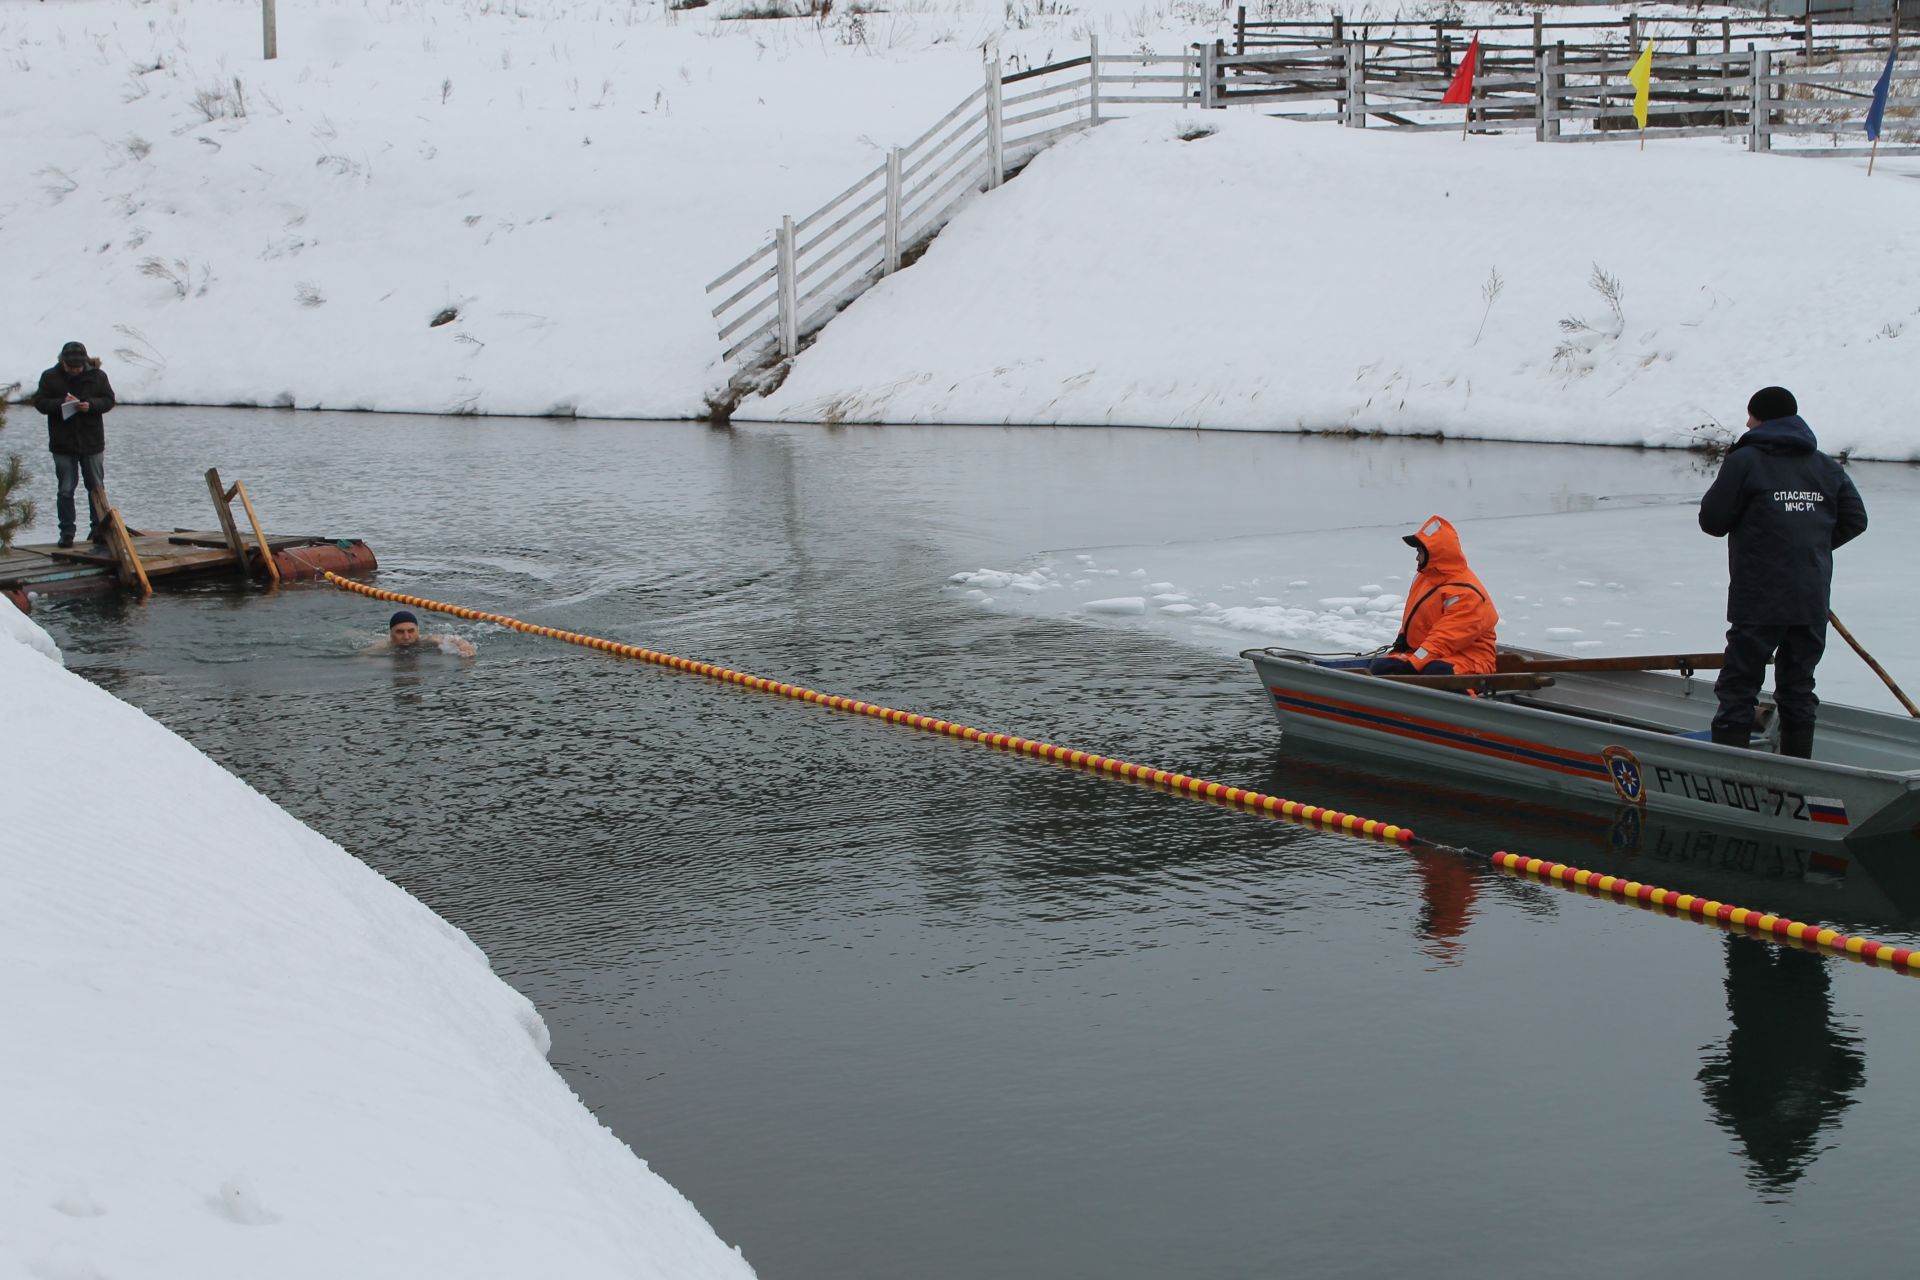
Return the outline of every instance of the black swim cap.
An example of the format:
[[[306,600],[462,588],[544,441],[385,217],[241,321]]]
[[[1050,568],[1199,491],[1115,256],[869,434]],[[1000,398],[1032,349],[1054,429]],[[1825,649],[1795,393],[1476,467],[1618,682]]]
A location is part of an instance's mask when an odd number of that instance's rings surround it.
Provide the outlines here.
[[[394,613],[391,617],[388,624],[389,630],[404,623],[413,623],[417,625],[418,620],[414,614],[407,610],[401,610]]]

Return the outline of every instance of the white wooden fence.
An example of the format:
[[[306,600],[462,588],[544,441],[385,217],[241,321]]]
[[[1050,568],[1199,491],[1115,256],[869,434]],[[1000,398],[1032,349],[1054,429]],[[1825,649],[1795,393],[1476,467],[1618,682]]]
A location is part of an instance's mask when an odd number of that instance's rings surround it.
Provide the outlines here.
[[[824,205],[798,219],[787,215],[769,241],[706,286],[728,366],[739,370],[788,356],[861,292],[914,256],[969,196],[999,186],[1008,174],[1057,139],[1113,118],[1112,107],[1130,104],[1293,107],[1292,118],[1410,129],[1532,130],[1541,142],[1583,142],[1636,137],[1628,73],[1638,52],[1575,54],[1540,43],[1504,48],[1483,41],[1483,64],[1468,108],[1439,104],[1451,74],[1445,49],[1437,56],[1400,38],[1354,39],[1336,23],[1317,38],[1290,31],[1287,48],[1228,53],[1221,42],[1172,54],[1102,54],[1095,39],[1085,56],[1008,76],[990,49],[982,84],[913,142],[890,150],[884,161]],[[1729,136],[1755,151],[1828,156],[1866,154],[1861,122],[1886,53],[1848,47],[1817,50],[1812,57],[1765,49],[1707,51],[1690,37],[1684,50],[1655,53],[1649,120],[1651,137]],[[1907,93],[1889,100],[1889,126],[1912,126],[1897,115],[1920,107],[1920,98]],[[1920,78],[1920,63],[1895,65],[1896,95]],[[1920,145],[1882,145],[1881,154],[1920,154]]]
[[[872,283],[894,271],[944,224],[967,196],[998,186],[1009,172],[1058,139],[1110,119],[1112,106],[1142,103],[1176,105],[1196,96],[1199,53],[1103,55],[1095,39],[1088,55],[1026,72],[1004,75],[996,51],[989,51],[982,84],[912,143],[890,150],[885,160],[827,203],[801,218],[785,217],[769,242],[706,286],[728,363],[750,364],[763,355],[792,356],[803,340]]]

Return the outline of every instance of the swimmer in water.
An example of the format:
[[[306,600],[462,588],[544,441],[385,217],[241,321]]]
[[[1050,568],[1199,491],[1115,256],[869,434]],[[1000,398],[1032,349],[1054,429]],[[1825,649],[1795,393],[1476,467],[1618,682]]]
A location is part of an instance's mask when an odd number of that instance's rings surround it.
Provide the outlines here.
[[[377,642],[371,647],[376,651],[393,651],[413,649],[424,643],[465,657],[475,657],[475,647],[466,639],[450,634],[425,634],[420,631],[416,616],[411,611],[399,610],[391,616],[386,640]]]

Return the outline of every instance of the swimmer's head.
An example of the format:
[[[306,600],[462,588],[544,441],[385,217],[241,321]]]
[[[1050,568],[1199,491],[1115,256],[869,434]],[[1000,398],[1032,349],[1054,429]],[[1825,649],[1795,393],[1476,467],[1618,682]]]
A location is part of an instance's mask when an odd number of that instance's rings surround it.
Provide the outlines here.
[[[401,610],[394,613],[389,621],[389,641],[397,647],[412,647],[419,641],[419,632],[417,618],[411,611]]]

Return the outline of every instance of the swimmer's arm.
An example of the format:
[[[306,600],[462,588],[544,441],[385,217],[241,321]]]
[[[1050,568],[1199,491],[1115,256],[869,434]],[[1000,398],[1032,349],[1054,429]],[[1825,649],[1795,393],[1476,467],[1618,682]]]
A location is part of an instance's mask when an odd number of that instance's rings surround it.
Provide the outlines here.
[[[461,637],[450,634],[438,634],[421,637],[426,641],[442,648],[450,645],[460,657],[473,657],[476,653],[475,647],[468,641]]]

